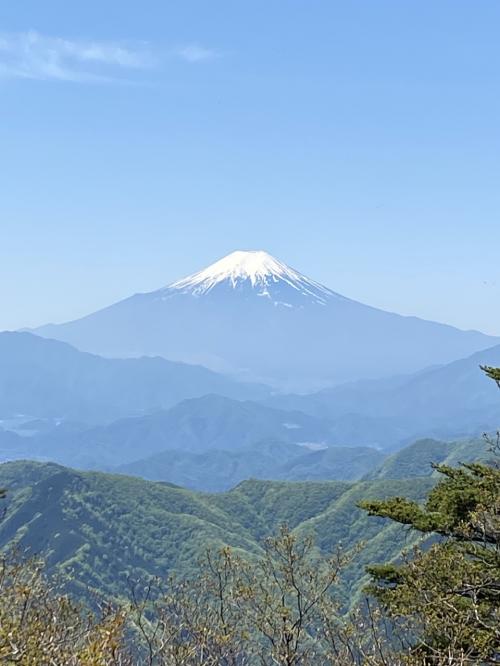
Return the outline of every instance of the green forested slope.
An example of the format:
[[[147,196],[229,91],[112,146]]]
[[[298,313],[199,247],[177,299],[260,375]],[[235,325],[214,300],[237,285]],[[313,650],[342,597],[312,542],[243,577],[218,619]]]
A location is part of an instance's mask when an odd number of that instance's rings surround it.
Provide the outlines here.
[[[420,477],[433,474],[432,463],[439,463],[453,466],[474,460],[488,460],[491,456],[489,444],[482,437],[451,442],[440,441],[433,439],[422,439],[387,457],[381,465],[365,476],[366,479],[408,479],[412,477]]]
[[[283,441],[265,440],[236,451],[217,449],[212,449],[199,454],[181,450],[167,450],[155,455],[117,467],[113,471],[158,481],[165,480],[191,489],[212,492],[230,489],[245,479],[251,478],[281,480],[357,480],[378,466],[384,459],[384,455],[377,450],[367,447],[332,447],[312,451],[303,446]]]
[[[0,546],[17,542],[22,549],[45,556],[50,570],[66,577],[71,588],[79,594],[85,594],[88,586],[102,596],[128,594],[128,578],[140,579],[152,574],[164,576],[171,572],[188,573],[195,566],[208,547],[216,548],[227,544],[251,554],[259,552],[261,539],[274,532],[281,523],[286,522],[295,530],[313,532],[321,548],[326,551],[334,549],[341,540],[346,548],[364,540],[365,548],[349,568],[353,596],[359,587],[365,562],[384,561],[397,555],[406,538],[403,529],[369,517],[355,506],[363,498],[383,498],[397,494],[421,498],[434,482],[432,478],[404,481],[374,481],[350,484],[342,482],[300,482],[245,481],[229,492],[213,495],[197,493],[164,483],[156,483],[130,477],[91,472],[79,472],[52,464],[14,462],[0,465],[0,486],[8,488],[7,513],[0,527]]]

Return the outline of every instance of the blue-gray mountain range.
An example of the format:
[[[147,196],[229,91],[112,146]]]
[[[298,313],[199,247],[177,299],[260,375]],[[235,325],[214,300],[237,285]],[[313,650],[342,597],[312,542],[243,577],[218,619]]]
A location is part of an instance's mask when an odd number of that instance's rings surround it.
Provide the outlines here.
[[[0,460],[25,459],[51,460],[76,467],[120,471],[209,490],[224,489],[247,477],[294,479],[354,479],[370,473],[390,450],[400,448],[420,437],[456,438],[480,435],[483,430],[493,431],[499,426],[498,388],[479,371],[479,364],[500,365],[500,345],[447,365],[404,377],[353,383],[308,395],[273,395],[263,386],[236,382],[201,368],[155,359],[105,359],[79,351],[66,344],[25,333],[4,333],[0,335],[0,426]]]
[[[296,391],[312,390],[345,382],[414,372],[438,364],[448,363],[497,344],[499,339],[474,331],[463,331],[451,326],[383,311],[347,298],[308,278],[264,252],[243,252],[238,250],[198,273],[153,292],[137,294],[78,320],[58,325],[47,325],[36,330],[37,334],[70,343],[81,350],[112,357],[160,356],[170,360],[199,364],[214,370]]]

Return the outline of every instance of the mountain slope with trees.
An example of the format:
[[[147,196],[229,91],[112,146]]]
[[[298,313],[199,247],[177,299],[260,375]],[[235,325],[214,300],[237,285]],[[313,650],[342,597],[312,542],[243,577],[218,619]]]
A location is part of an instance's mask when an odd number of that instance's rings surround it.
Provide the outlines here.
[[[344,482],[296,482],[245,481],[231,491],[214,495],[196,493],[169,484],[152,482],[125,476],[90,472],[79,472],[56,465],[14,461],[0,466],[0,486],[8,488],[6,516],[0,526],[0,543],[2,547],[15,543],[22,549],[45,557],[49,570],[58,572],[80,594],[84,594],[88,586],[101,596],[127,596],[129,578],[140,579],[152,575],[165,576],[172,572],[185,573],[195,570],[199,559],[207,547],[217,548],[227,545],[251,555],[260,552],[262,539],[272,533],[285,521],[296,530],[307,529],[321,537],[321,548],[331,550],[340,539],[348,546],[353,545],[361,534],[367,542],[375,538],[382,544],[383,521],[370,520],[355,506],[359,498],[384,497],[402,491],[418,499],[433,485],[433,480],[366,482],[354,485]],[[401,531],[399,540],[391,537],[377,555],[382,560],[396,556],[405,540]],[[354,571],[362,575],[362,558]],[[351,532],[345,530],[353,522],[359,526]]]

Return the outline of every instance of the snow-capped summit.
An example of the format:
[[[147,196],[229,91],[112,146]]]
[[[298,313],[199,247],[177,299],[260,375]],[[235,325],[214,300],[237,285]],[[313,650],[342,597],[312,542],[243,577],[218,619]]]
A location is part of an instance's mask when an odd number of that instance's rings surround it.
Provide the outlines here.
[[[160,289],[145,293],[138,293],[78,320],[59,325],[49,325],[36,330],[38,334],[68,342],[83,350],[110,356],[162,356],[172,360],[198,364],[243,378],[264,382],[285,390],[311,390],[332,384],[361,379],[402,374],[465,357],[476,351],[498,344],[499,340],[474,331],[463,331],[444,325],[377,309],[342,296],[314,281],[263,251],[238,251],[230,254],[199,272]]]
[[[233,252],[200,271],[169,285],[166,290],[176,290],[198,296],[206,294],[219,285],[226,285],[236,289],[248,284],[256,291],[257,295],[267,297],[275,301],[275,304],[292,305],[278,300],[286,296],[282,289],[288,287],[320,304],[324,304],[332,297],[339,296],[322,285],[306,277],[284,263],[264,251],[238,251]]]

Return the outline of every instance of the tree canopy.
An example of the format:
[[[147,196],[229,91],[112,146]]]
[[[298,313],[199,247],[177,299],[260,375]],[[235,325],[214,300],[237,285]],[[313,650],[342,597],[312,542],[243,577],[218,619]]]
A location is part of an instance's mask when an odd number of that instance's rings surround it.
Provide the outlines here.
[[[442,477],[423,505],[402,497],[396,497],[383,501],[365,501],[360,504],[370,515],[389,518],[422,533],[422,545],[404,554],[401,562],[368,567],[373,579],[368,591],[379,600],[383,610],[394,621],[394,635],[401,639],[401,657],[412,663],[433,664],[500,663],[500,498],[499,437],[486,436],[491,446],[491,461],[484,463],[467,463],[455,468],[442,465],[433,466]],[[500,369],[482,368],[493,381],[500,382]]]

